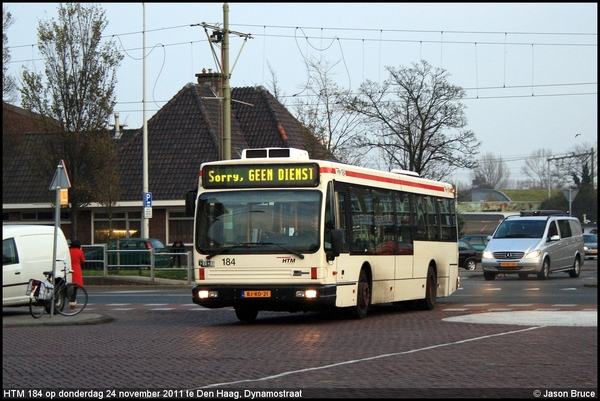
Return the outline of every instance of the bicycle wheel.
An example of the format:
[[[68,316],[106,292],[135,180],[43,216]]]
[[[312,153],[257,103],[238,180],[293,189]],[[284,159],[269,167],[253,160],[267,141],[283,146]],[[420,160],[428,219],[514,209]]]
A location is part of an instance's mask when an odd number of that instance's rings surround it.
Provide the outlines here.
[[[67,316],[72,316],[77,314],[81,312],[86,306],[88,302],[88,296],[87,292],[84,287],[80,286],[75,283],[70,283],[60,289],[60,291],[64,300],[64,308],[58,309],[58,313]]]
[[[54,314],[56,315],[60,313],[65,307],[66,300],[65,296],[64,287],[59,287],[61,288],[56,289],[54,295]],[[46,303],[48,304],[46,312],[50,315],[50,300]]]
[[[40,300],[40,301],[36,300],[35,298],[31,298],[30,301],[29,306],[29,310],[32,317],[36,319],[40,318],[44,313],[45,312],[49,313],[49,309],[46,309],[49,307],[48,303]]]

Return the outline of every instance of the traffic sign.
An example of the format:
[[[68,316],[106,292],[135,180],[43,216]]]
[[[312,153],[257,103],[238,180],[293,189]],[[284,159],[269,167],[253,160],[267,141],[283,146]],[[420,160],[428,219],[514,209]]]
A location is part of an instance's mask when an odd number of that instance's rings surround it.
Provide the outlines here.
[[[61,159],[53,177],[52,181],[50,185],[49,190],[66,189],[71,188],[71,185],[64,160]]]
[[[145,192],[144,195],[144,207],[148,208],[151,207],[152,207],[152,193],[150,192]]]

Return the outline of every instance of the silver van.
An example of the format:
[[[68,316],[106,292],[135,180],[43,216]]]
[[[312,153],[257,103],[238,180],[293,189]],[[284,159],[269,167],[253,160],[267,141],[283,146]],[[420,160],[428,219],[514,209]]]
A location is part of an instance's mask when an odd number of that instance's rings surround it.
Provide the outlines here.
[[[497,274],[517,274],[521,278],[525,278],[530,274],[536,274],[539,279],[546,280],[550,273],[561,272],[566,272],[572,277],[579,277],[584,261],[584,243],[581,224],[577,218],[555,212],[548,215],[530,215],[523,213],[519,216],[509,216],[500,223],[491,237],[483,253],[481,262],[485,280],[494,280]]]

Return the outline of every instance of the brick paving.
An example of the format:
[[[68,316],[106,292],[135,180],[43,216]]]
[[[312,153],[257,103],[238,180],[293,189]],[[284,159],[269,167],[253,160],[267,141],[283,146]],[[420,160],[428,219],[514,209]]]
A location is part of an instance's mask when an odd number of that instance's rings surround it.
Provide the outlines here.
[[[319,396],[332,397],[343,394],[346,398],[380,396],[426,396],[418,392],[439,396],[479,394],[509,394],[514,391],[523,396],[525,389],[597,389],[597,327],[551,327],[531,328],[522,326],[454,323],[442,321],[444,317],[462,312],[446,312],[443,304],[432,311],[419,311],[408,308],[389,306],[376,308],[366,320],[347,320],[331,314],[294,314],[261,312],[255,324],[240,323],[231,310],[202,311],[183,308],[163,310],[138,309],[134,311],[101,310],[114,321],[104,324],[64,326],[18,327],[3,328],[3,389],[196,389],[207,386],[212,389],[302,389]],[[62,348],[65,354],[56,354]]]
[[[366,320],[348,320],[334,314],[296,314],[261,312],[254,324],[241,323],[230,309],[208,310],[190,304],[132,305],[131,309],[105,305],[92,305],[78,317],[82,324],[61,324],[55,319],[53,323],[11,327],[5,312],[3,322],[3,389],[64,390],[101,390],[105,398],[122,389],[156,390],[171,389],[180,390],[178,398],[224,398],[233,394],[218,391],[253,391],[282,390],[303,391],[303,398],[481,398],[533,398],[534,390],[594,391],[597,399],[597,327],[533,327],[508,324],[475,324],[443,321],[445,317],[484,312],[514,310],[597,311],[597,305],[496,304],[492,303],[458,304],[440,299],[434,311],[419,311],[407,306],[381,305],[373,308]]]

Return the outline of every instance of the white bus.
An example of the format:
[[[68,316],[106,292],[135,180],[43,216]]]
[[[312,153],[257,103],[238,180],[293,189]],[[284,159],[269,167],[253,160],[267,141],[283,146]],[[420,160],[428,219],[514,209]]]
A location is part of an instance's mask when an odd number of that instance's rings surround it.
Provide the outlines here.
[[[234,307],[237,318],[243,321],[254,321],[259,311],[317,311],[340,308],[352,318],[365,318],[370,305],[415,300],[425,309],[433,309],[437,297],[449,296],[459,287],[455,191],[450,184],[419,178],[417,174],[405,171],[385,172],[327,161],[309,159],[307,151],[291,148],[244,149],[241,159],[205,163],[201,166],[198,191],[193,191],[186,197],[188,213],[194,213],[194,257],[195,285],[192,291],[194,303],[209,308]]]

